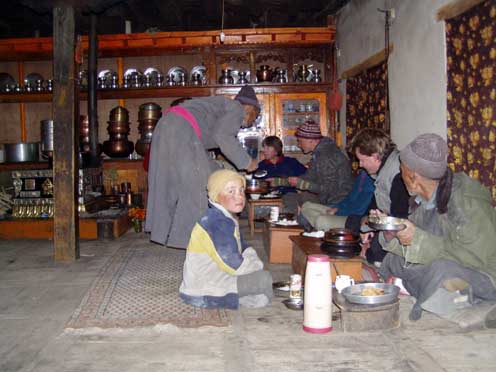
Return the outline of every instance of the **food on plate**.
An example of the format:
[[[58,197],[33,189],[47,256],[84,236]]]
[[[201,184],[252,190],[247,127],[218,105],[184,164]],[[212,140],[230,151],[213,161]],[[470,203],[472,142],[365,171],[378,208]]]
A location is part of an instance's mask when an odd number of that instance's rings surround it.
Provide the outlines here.
[[[371,287],[365,287],[361,292],[361,296],[377,296],[384,295],[385,293],[384,289]]]

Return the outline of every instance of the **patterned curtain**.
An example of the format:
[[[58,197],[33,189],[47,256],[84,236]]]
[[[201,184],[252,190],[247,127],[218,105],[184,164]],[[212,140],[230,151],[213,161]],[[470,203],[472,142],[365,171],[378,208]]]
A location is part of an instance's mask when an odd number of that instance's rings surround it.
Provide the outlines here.
[[[346,138],[348,145],[354,136],[360,129],[370,127],[384,129],[390,132],[386,125],[386,85],[387,81],[386,74],[386,63],[383,62],[351,78],[348,78],[346,82]],[[355,159],[352,163],[352,167],[355,172],[358,168],[358,163]]]
[[[493,200],[496,204],[496,163],[495,158],[496,134],[496,5],[494,1],[488,0],[472,8],[461,15],[446,21],[448,70],[448,90],[447,94],[449,162],[451,167],[454,171],[463,171],[491,189]]]
[[[360,129],[368,127],[386,129],[386,118],[385,114],[386,106],[386,64],[384,62],[346,80],[346,135],[347,143],[349,143],[353,137]]]

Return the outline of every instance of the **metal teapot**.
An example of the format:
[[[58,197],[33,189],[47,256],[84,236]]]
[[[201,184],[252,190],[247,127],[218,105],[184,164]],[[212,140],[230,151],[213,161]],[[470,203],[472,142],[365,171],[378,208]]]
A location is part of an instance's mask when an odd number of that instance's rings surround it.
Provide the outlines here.
[[[231,70],[229,69],[224,69],[223,71],[222,69],[222,74],[219,78],[219,84],[234,84],[234,79],[231,73]]]
[[[259,70],[257,70],[256,75],[259,83],[260,82],[268,82],[272,81],[273,76],[273,72],[269,65],[261,65]]]
[[[303,64],[304,65],[299,65],[299,67],[296,73],[296,80],[300,82],[306,82],[310,74],[310,70],[309,69],[311,66]]]
[[[276,82],[279,83],[285,83],[287,82],[286,75],[286,70],[282,69],[280,69],[277,71]]]

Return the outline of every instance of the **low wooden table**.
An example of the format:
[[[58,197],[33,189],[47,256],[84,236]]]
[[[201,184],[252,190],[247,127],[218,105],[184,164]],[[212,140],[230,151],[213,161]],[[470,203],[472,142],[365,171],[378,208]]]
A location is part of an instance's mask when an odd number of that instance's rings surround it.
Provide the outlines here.
[[[298,235],[305,230],[299,225],[293,226],[281,226],[267,221],[264,226],[264,244],[268,253],[269,263],[284,263],[289,264],[292,262],[293,250],[293,244],[289,237]]]
[[[250,234],[252,238],[255,232],[261,232],[263,229],[255,229],[255,207],[260,206],[278,206],[281,211],[284,204],[282,198],[261,198],[257,200],[251,199],[248,195],[247,209],[248,207],[248,219],[250,230]]]
[[[294,272],[301,275],[304,277],[308,255],[315,254],[324,254],[321,249],[322,240],[303,236],[290,236],[289,238],[292,242],[293,246],[292,263],[292,267]],[[334,283],[336,275],[336,268],[340,275],[349,275],[357,282],[362,280],[362,258],[358,256],[351,258],[330,258],[331,279]]]

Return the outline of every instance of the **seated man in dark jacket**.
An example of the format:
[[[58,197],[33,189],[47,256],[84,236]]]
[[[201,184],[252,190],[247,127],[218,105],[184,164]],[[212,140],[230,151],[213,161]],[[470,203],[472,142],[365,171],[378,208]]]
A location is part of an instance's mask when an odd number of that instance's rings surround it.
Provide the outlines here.
[[[298,127],[296,134],[298,145],[304,154],[313,154],[306,173],[298,177],[278,178],[273,178],[273,186],[287,185],[292,186],[301,191],[298,195],[298,205],[300,206],[307,201],[311,201],[327,205],[339,202],[345,198],[352,189],[353,179],[349,160],[343,151],[338,147],[334,141],[327,137],[322,136],[319,124],[311,120],[307,120],[305,123]]]

